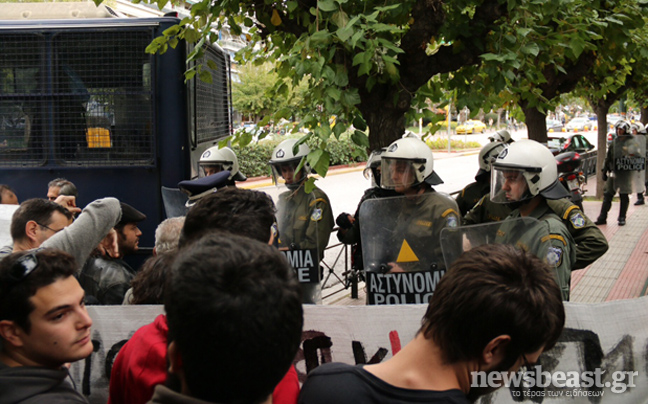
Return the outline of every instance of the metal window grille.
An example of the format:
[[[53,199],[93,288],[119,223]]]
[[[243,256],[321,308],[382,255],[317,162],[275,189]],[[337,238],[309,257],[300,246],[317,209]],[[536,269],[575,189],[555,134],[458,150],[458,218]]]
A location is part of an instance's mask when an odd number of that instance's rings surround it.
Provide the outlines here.
[[[230,103],[229,94],[229,60],[225,58],[224,53],[210,47],[205,48],[205,56],[203,62],[205,68],[207,68],[207,59],[216,63],[217,69],[211,69],[212,83],[207,83],[195,77],[195,90],[196,98],[195,102],[197,143],[202,143],[222,139],[230,134],[230,111],[229,107]]]
[[[50,157],[58,165],[97,166],[149,165],[154,161],[153,73],[152,57],[143,51],[153,38],[150,30],[88,31],[71,30],[64,32],[45,32],[29,35],[0,35],[0,166],[34,166],[46,164]]]

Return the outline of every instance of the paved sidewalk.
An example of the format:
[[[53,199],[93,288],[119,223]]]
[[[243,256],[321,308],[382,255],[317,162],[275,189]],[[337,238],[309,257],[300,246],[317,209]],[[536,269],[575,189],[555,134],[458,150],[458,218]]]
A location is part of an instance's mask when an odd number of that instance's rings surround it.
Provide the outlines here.
[[[608,215],[608,224],[599,226],[608,240],[609,246],[609,251],[587,268],[572,273],[571,302],[591,303],[634,298],[644,295],[648,278],[648,205],[638,206],[633,205],[636,200],[636,195],[631,195],[630,205],[627,215],[627,225],[618,227],[617,221],[619,206],[619,201],[613,202],[612,208]],[[597,219],[601,206],[601,201],[584,201],[585,214],[593,220]]]

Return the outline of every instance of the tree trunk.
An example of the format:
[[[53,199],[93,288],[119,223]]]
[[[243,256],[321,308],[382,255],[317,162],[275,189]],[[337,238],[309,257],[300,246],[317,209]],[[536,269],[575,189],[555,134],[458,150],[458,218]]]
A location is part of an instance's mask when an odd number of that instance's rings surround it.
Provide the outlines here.
[[[526,124],[528,132],[528,138],[542,143],[547,143],[546,114],[540,111],[535,107],[529,108],[522,108],[525,115]]]
[[[604,183],[601,171],[603,167],[607,149],[607,116],[611,103],[607,102],[604,100],[600,100],[596,103],[590,102],[590,104],[593,108],[597,116],[598,129],[597,140],[598,143],[597,158],[596,182],[597,184],[596,199],[603,199]]]
[[[640,122],[645,125],[648,124],[648,107],[642,107],[641,110],[641,115]]]
[[[402,137],[405,131],[405,119],[404,112],[393,109],[389,109],[383,108],[382,110],[378,109],[373,109],[369,111],[363,111],[362,114],[369,128],[369,134],[370,150],[378,149],[382,147],[386,147],[394,141]]]

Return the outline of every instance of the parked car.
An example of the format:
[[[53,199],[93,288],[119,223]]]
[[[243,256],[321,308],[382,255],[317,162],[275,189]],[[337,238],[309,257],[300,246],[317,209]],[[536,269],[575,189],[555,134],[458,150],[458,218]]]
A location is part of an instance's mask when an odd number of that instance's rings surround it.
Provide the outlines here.
[[[581,170],[585,173],[585,177],[596,173],[596,167],[597,151],[594,145],[592,145],[582,134],[575,134],[567,136],[549,136],[548,139],[547,146],[554,156],[567,152],[575,152],[579,154],[582,162]]]
[[[567,123],[563,129],[563,132],[567,132],[586,131],[595,129],[597,125],[596,122],[592,121],[586,117],[576,117],[571,120]]]
[[[484,123],[478,120],[468,120],[463,124],[457,126],[456,131],[457,134],[464,134],[483,133],[486,127]]]
[[[554,119],[547,119],[546,122],[546,128],[548,133],[558,132],[562,131],[562,130],[564,126],[562,122],[558,120]]]

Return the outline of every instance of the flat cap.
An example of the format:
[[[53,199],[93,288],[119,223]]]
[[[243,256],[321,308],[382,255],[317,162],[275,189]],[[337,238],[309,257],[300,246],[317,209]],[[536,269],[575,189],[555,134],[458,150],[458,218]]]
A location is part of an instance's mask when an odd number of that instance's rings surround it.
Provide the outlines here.
[[[120,202],[122,213],[121,219],[115,227],[121,227],[129,223],[138,223],[146,219],[146,215],[129,205],[123,202]]]

